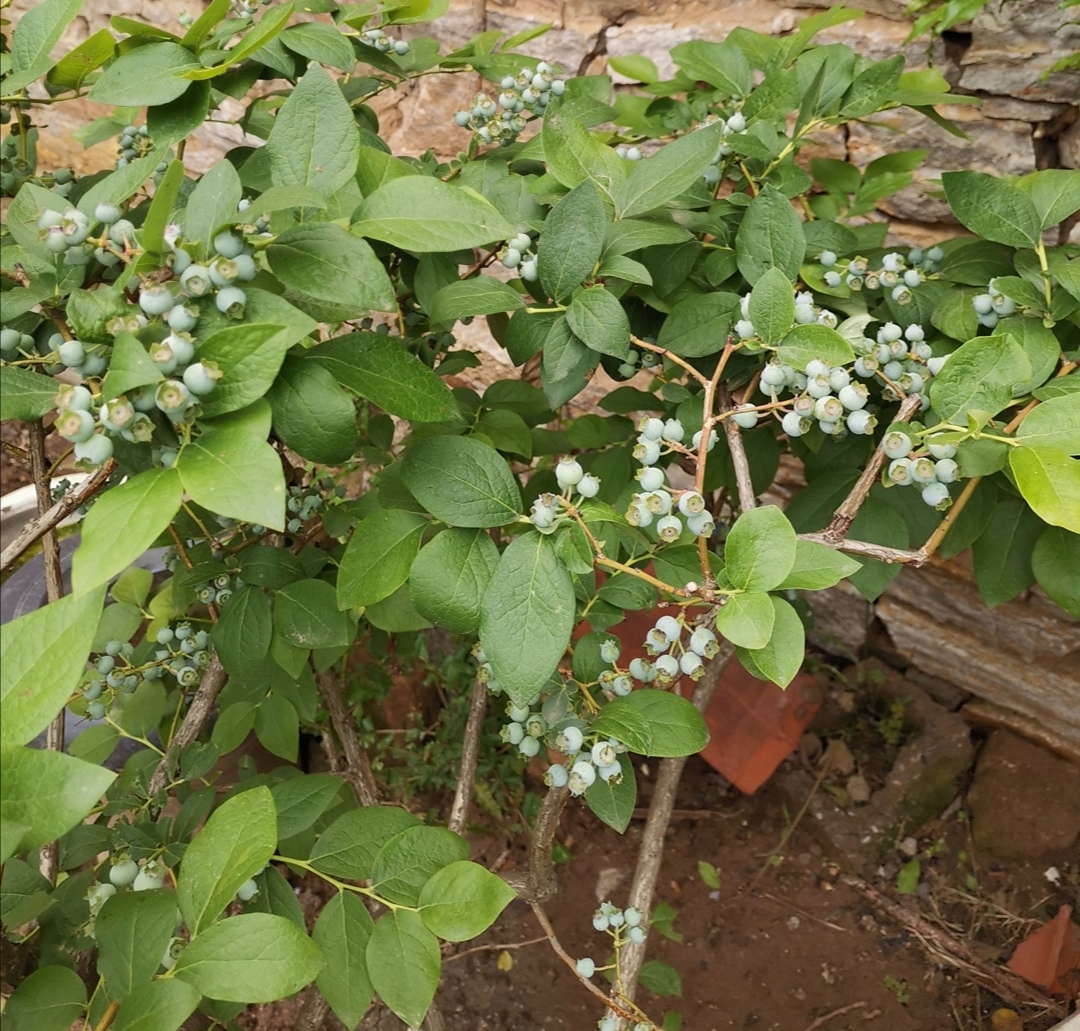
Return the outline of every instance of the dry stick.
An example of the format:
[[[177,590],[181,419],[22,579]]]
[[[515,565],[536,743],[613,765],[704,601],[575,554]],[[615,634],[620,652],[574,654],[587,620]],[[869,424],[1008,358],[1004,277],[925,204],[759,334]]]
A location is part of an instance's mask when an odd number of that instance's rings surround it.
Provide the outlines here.
[[[361,807],[378,805],[378,792],[367,754],[360,745],[354,721],[345,703],[337,675],[332,669],[316,675],[316,681],[344,753],[345,763],[344,775]]]
[[[530,901],[530,905],[551,947],[558,957],[569,967],[576,977],[590,992],[601,1000],[607,1008],[623,1018],[629,1020],[637,1020],[637,1015],[608,996],[590,980],[582,977],[577,973],[576,962],[566,951],[559,942],[552,926],[541,906],[534,901]]]
[[[834,1018],[845,1014],[866,1006],[866,1001],[858,1001],[835,1010],[815,1019],[804,1031],[818,1031]]]
[[[312,984],[302,991],[299,997],[300,1003],[299,1011],[293,1031],[320,1031],[330,1011],[330,1005],[316,986]]]
[[[561,815],[569,797],[569,788],[563,787],[549,789],[540,807],[533,832],[524,894],[527,900],[533,904],[545,901],[557,893],[558,885],[552,854],[552,846]]]
[[[628,903],[645,915],[651,911],[663,854],[665,837],[674,807],[678,785],[687,757],[662,759],[660,765],[639,852]],[[699,712],[704,712],[719,684],[723,670],[734,651],[730,644],[724,641],[719,652],[709,664],[692,697],[692,702]],[[623,998],[633,1003],[640,971],[645,957],[645,944],[628,943],[623,949],[621,959],[621,984],[616,986]]]
[[[732,459],[738,492],[741,511],[745,513],[756,507],[756,499],[751,477],[749,464],[741,436],[740,428],[733,419],[723,419],[723,426]],[[721,402],[726,408],[731,406],[731,398],[726,389],[721,387]]]
[[[115,464],[111,459],[97,470],[90,478],[71,490],[55,504],[27,524],[15,539],[0,555],[0,572],[6,571],[32,544],[55,527],[104,486],[105,482],[115,469]]]
[[[461,959],[472,954],[488,951],[510,951],[545,942],[549,940],[546,935],[516,943],[499,943],[479,945],[442,958],[444,964]]]
[[[800,539],[822,544],[836,550],[877,559],[888,564],[905,564],[920,567],[926,562],[927,556],[922,552],[895,548],[862,541],[845,539],[837,541],[827,536],[825,532],[798,534]]]
[[[181,725],[169,744],[165,754],[159,762],[150,781],[149,792],[151,799],[165,788],[170,780],[181,752],[196,739],[209,721],[217,698],[227,679],[227,673],[215,653],[204,674]]]
[[[831,521],[823,532],[824,536],[832,541],[839,541],[844,538],[871,488],[877,481],[886,456],[880,444],[849,494],[842,504],[837,508]],[[894,421],[908,423],[920,408],[921,401],[918,395],[905,398]]]
[[[475,783],[480,738],[486,709],[488,690],[485,683],[476,678],[472,686],[457,785],[448,821],[448,829],[457,834],[463,834],[466,826]]]
[[[859,877],[846,875],[841,879],[878,908],[927,944],[933,945],[936,951],[957,965],[968,966],[989,982],[993,989],[1004,1001],[1044,1007],[1055,1012],[1062,1011],[1058,1003],[1019,977],[980,958],[963,944],[919,915],[908,910],[890,899]]]
[[[51,505],[50,479],[45,449],[46,430],[39,420],[30,425],[30,455],[31,469],[36,492],[39,514],[48,511]],[[44,533],[42,542],[47,598],[50,603],[57,601],[64,593],[61,568],[59,543],[54,529],[50,528]],[[54,884],[58,870],[59,845],[55,840],[43,846],[39,860],[39,869],[50,885]],[[62,708],[49,724],[46,733],[46,748],[51,751],[62,752],[64,748],[64,737],[66,709]]]

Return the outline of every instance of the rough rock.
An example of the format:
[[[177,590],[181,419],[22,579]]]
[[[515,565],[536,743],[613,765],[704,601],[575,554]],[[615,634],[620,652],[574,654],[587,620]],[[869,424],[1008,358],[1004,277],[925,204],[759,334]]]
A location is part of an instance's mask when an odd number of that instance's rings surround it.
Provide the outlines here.
[[[968,793],[974,842],[977,849],[1003,859],[1036,860],[1055,853],[1069,851],[1080,835],[1080,768],[1008,731],[998,729],[990,737],[979,759],[973,784]]]
[[[1069,126],[1058,138],[1059,157],[1061,165],[1067,168],[1080,169],[1080,120]]]

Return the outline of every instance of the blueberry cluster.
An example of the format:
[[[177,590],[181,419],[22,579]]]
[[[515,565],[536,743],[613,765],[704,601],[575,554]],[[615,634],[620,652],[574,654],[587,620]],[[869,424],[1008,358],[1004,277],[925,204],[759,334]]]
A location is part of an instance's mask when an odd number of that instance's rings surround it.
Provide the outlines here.
[[[643,156],[640,149],[634,145],[618,145],[615,149],[616,153],[621,157],[627,160],[634,162],[641,160]]]
[[[696,681],[705,674],[704,662],[718,654],[719,645],[714,632],[703,626],[689,628],[681,617],[662,615],[646,635],[645,650],[652,660],[635,659],[629,665],[629,674],[645,684],[654,681],[661,685],[671,684],[683,674]],[[688,630],[689,634],[684,643],[684,636]]]
[[[552,743],[554,748],[566,756],[570,765],[552,764],[545,773],[545,783],[552,787],[567,786],[572,795],[580,796],[599,778],[604,782],[617,783],[621,780],[622,769],[618,756],[628,750],[624,744],[606,736],[601,737],[593,735],[591,741],[582,727],[576,722],[568,722],[559,729]]]
[[[975,296],[972,300],[972,304],[977,316],[980,325],[992,329],[998,324],[999,320],[1015,313],[1017,305],[1013,299],[1001,293],[997,288],[995,279],[990,279],[987,292]]]
[[[530,518],[533,524],[541,533],[547,534],[554,533],[561,521],[567,517],[566,506],[576,493],[581,499],[590,499],[597,496],[601,483],[599,477],[586,473],[578,461],[570,456],[560,459],[555,468],[556,479],[563,492],[561,496],[548,493],[542,494],[533,502]]]
[[[196,686],[211,658],[209,636],[205,631],[194,629],[185,621],[174,628],[164,627],[157,632],[154,657],[138,664],[133,663],[134,648],[130,643],[114,640],[107,643],[105,651],[96,660],[81,693],[89,719],[100,720],[120,695],[133,693],[143,682],[159,680],[167,674],[175,678],[182,689]]]
[[[291,485],[288,490],[286,508],[290,517],[287,524],[288,532],[294,534],[299,533],[305,524],[315,518],[328,502],[332,503],[340,501],[346,494],[345,485],[336,485],[333,477],[325,477],[308,485]]]
[[[147,155],[153,148],[153,142],[146,124],[139,126],[131,125],[125,126],[121,132],[118,141],[118,152],[116,167],[121,168]],[[161,164],[158,169],[163,172],[166,166]]]
[[[894,301],[900,304],[910,303],[912,296],[912,291],[937,271],[944,254],[942,248],[934,246],[925,251],[921,248],[912,248],[906,256],[896,252],[889,252],[883,256],[879,267],[872,269],[867,259],[862,257],[852,258],[844,268],[835,252],[824,250],[819,257],[819,262],[826,269],[823,278],[828,286],[835,288],[843,284],[855,291],[889,290]]]
[[[892,460],[885,471],[884,479],[887,486],[912,486],[918,488],[925,503],[941,512],[953,504],[948,485],[960,479],[960,469],[954,458],[957,448],[952,444],[927,442],[924,449],[916,449],[907,429],[891,428],[882,441],[882,448],[886,456]]]
[[[508,703],[505,710],[510,722],[503,726],[500,735],[504,742],[516,746],[520,754],[528,758],[536,756],[540,749],[540,743],[549,728],[542,714],[531,712],[530,708]]]
[[[534,71],[524,67],[517,76],[505,76],[500,83],[501,91],[496,101],[483,92],[477,94],[472,109],[455,112],[455,121],[458,126],[472,130],[478,142],[484,145],[495,143],[506,146],[514,142],[527,125],[528,119],[527,112],[532,115],[541,115],[553,96],[561,96],[565,91],[565,81],[556,77],[551,66],[542,60]]]
[[[627,944],[643,944],[646,938],[645,917],[636,907],[618,908],[609,902],[603,902],[593,914],[592,921],[594,929],[609,935],[616,954]],[[575,967],[577,973],[584,978],[590,978],[600,971],[609,970],[611,966],[598,966],[592,958],[584,957],[577,960]],[[598,1022],[599,1031],[614,1031],[618,1026],[617,1018],[609,1014]],[[632,1025],[632,1031],[648,1031],[652,1026],[647,1021]]]
[[[635,375],[638,371],[652,369],[661,362],[660,357],[652,351],[646,350],[642,352],[630,347],[625,361],[618,366],[618,374],[622,377],[628,379]],[[651,338],[643,338],[651,343],[656,342]]]
[[[32,164],[21,156],[19,142],[21,132],[28,131],[29,121],[20,114],[18,126],[20,132],[13,131],[4,137],[0,145],[0,196],[14,196],[25,182],[32,182],[46,189],[50,189],[61,197],[67,197],[73,189],[75,178],[71,169],[66,167],[57,169],[50,174],[36,175]],[[10,120],[7,107],[2,107],[0,113],[8,116],[0,120],[5,122]]]
[[[536,281],[538,277],[537,261],[531,237],[526,233],[521,233],[508,242],[501,259],[502,265],[508,269],[517,269],[522,279],[528,282]]]
[[[410,46],[406,40],[400,39],[395,40],[387,36],[383,30],[378,28],[370,28],[363,31],[359,38],[362,43],[384,53],[391,51],[399,56],[403,56],[409,52]]]
[[[660,539],[669,543],[679,539],[685,528],[698,537],[709,537],[715,532],[715,523],[702,494],[695,490],[668,490],[665,470],[657,465],[663,455],[674,452],[688,453],[682,443],[686,434],[682,423],[674,418],[663,420],[653,417],[642,418],[633,457],[643,466],[638,470],[637,478],[642,490],[633,494],[627,514],[628,521],[634,526],[647,527],[653,524]],[[701,430],[692,436],[692,448],[696,450],[701,445]],[[715,430],[709,430],[708,451],[713,449],[716,439]]]
[[[244,586],[244,582],[234,570],[225,569],[211,578],[196,585],[194,591],[197,601],[205,605],[215,604],[221,606],[228,602],[234,592]]]
[[[732,149],[728,141],[728,136],[742,134],[746,128],[746,120],[742,112],[736,111],[726,119],[721,118],[710,121],[706,124],[714,124],[718,120],[722,125],[722,141],[718,146],[712,161],[703,174],[704,181],[710,185],[718,184],[723,177],[723,167],[726,159],[732,155]]]

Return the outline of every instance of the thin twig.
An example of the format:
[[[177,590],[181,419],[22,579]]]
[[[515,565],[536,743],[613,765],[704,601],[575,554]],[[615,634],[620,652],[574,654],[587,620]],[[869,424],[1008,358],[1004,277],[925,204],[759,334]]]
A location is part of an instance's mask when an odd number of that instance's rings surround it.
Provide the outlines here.
[[[875,559],[890,564],[902,564],[920,567],[926,563],[928,557],[923,552],[894,548],[869,542],[848,539],[836,540],[829,538],[824,532],[799,534],[800,539],[822,544],[840,551]]]
[[[663,854],[665,837],[674,807],[679,782],[687,758],[666,758],[661,761],[637,860],[628,903],[644,914],[651,912]],[[724,640],[718,654],[711,660],[704,676],[699,682],[691,700],[699,712],[704,712],[720,682],[723,671],[735,649]],[[635,998],[639,974],[645,958],[645,945],[630,942],[623,948],[621,959],[621,989],[623,997],[631,1003]],[[609,1008],[616,1008],[609,1001]]]
[[[486,709],[488,690],[486,684],[476,678],[472,686],[457,784],[448,822],[448,829],[457,834],[463,834],[466,828],[475,782],[480,739]]]
[[[846,933],[848,929],[842,926],[815,916],[795,906],[786,900],[768,893],[762,893],[762,897],[773,901],[787,908],[803,918],[819,924],[827,928],[837,931]]]
[[[107,1031],[112,1025],[120,1009],[120,1003],[114,1000],[109,1003],[101,1018],[95,1026],[94,1031]]]
[[[879,445],[845,500],[836,510],[832,519],[822,534],[834,541],[839,541],[844,538],[870,490],[878,480],[880,472],[886,458],[883,448]],[[916,395],[904,399],[894,421],[908,423],[920,409],[921,399]]]
[[[756,507],[756,498],[752,482],[750,467],[743,442],[740,429],[734,419],[723,419],[723,427],[732,459],[739,499],[741,512],[747,512]],[[721,388],[721,403],[726,407],[730,407],[731,399],[725,388]],[[703,431],[703,444],[705,435]]]
[[[104,486],[108,478],[116,468],[115,464],[111,459],[97,470],[90,478],[72,489],[46,511],[28,523],[12,543],[5,548],[0,556],[0,572],[6,571],[30,546],[60,523]]]
[[[962,965],[988,981],[997,995],[1007,1002],[1041,1006],[1057,1013],[1061,1012],[1060,1006],[1051,998],[1009,971],[998,967],[982,959],[942,929],[935,926],[918,914],[907,909],[888,898],[861,878],[846,874],[842,880],[882,911],[919,938],[941,956],[956,965]]]
[[[554,930],[543,909],[538,903],[530,901],[530,905],[551,947],[558,957],[567,965],[574,975],[592,994],[600,999],[607,1008],[626,1020],[637,1020],[637,1014],[626,1008],[620,1003],[610,998],[590,980],[579,975],[576,968],[576,962],[566,951],[556,937]]]
[[[218,657],[214,654],[180,726],[170,742],[165,754],[159,762],[150,780],[149,793],[151,799],[167,786],[182,752],[186,747],[196,740],[210,719],[217,697],[227,680],[227,674]]]
[[[967,504],[975,490],[981,481],[981,477],[972,477],[965,485],[956,501],[946,512],[938,525],[920,550],[920,554],[927,559],[933,555]]]
[[[443,964],[461,959],[472,954],[488,951],[509,951],[548,941],[547,935],[516,943],[500,943],[475,946],[465,950],[443,958]]]
[[[40,420],[30,424],[30,462],[37,500],[39,514],[48,511],[52,503],[48,465],[45,449],[46,430]],[[44,566],[47,600],[51,603],[58,601],[64,592],[58,539],[54,528],[49,528],[42,536]],[[57,841],[51,841],[42,848],[39,859],[39,868],[42,875],[51,885],[55,883],[58,870],[59,846]],[[65,708],[61,708],[49,724],[46,731],[46,749],[60,753],[64,751]]]
[[[378,805],[378,792],[367,754],[360,745],[354,720],[344,700],[339,679],[332,669],[316,675],[316,681],[344,753],[345,764],[344,775],[361,807]]]
[[[804,1031],[818,1031],[834,1018],[864,1007],[867,1005],[865,1001],[858,1001],[835,1010],[815,1019]]]

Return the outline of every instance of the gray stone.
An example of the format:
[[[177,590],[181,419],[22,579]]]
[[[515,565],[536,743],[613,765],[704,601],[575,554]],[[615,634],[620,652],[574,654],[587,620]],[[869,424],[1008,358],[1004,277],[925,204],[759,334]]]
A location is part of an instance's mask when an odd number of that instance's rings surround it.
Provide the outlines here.
[[[979,759],[973,784],[968,793],[974,843],[978,850],[1005,859],[1035,860],[1069,850],[1080,835],[1080,768],[1026,740],[1005,730],[996,730],[991,735]]]
[[[1067,168],[1080,169],[1080,122],[1075,122],[1060,134],[1058,138],[1059,158],[1061,165]]]

